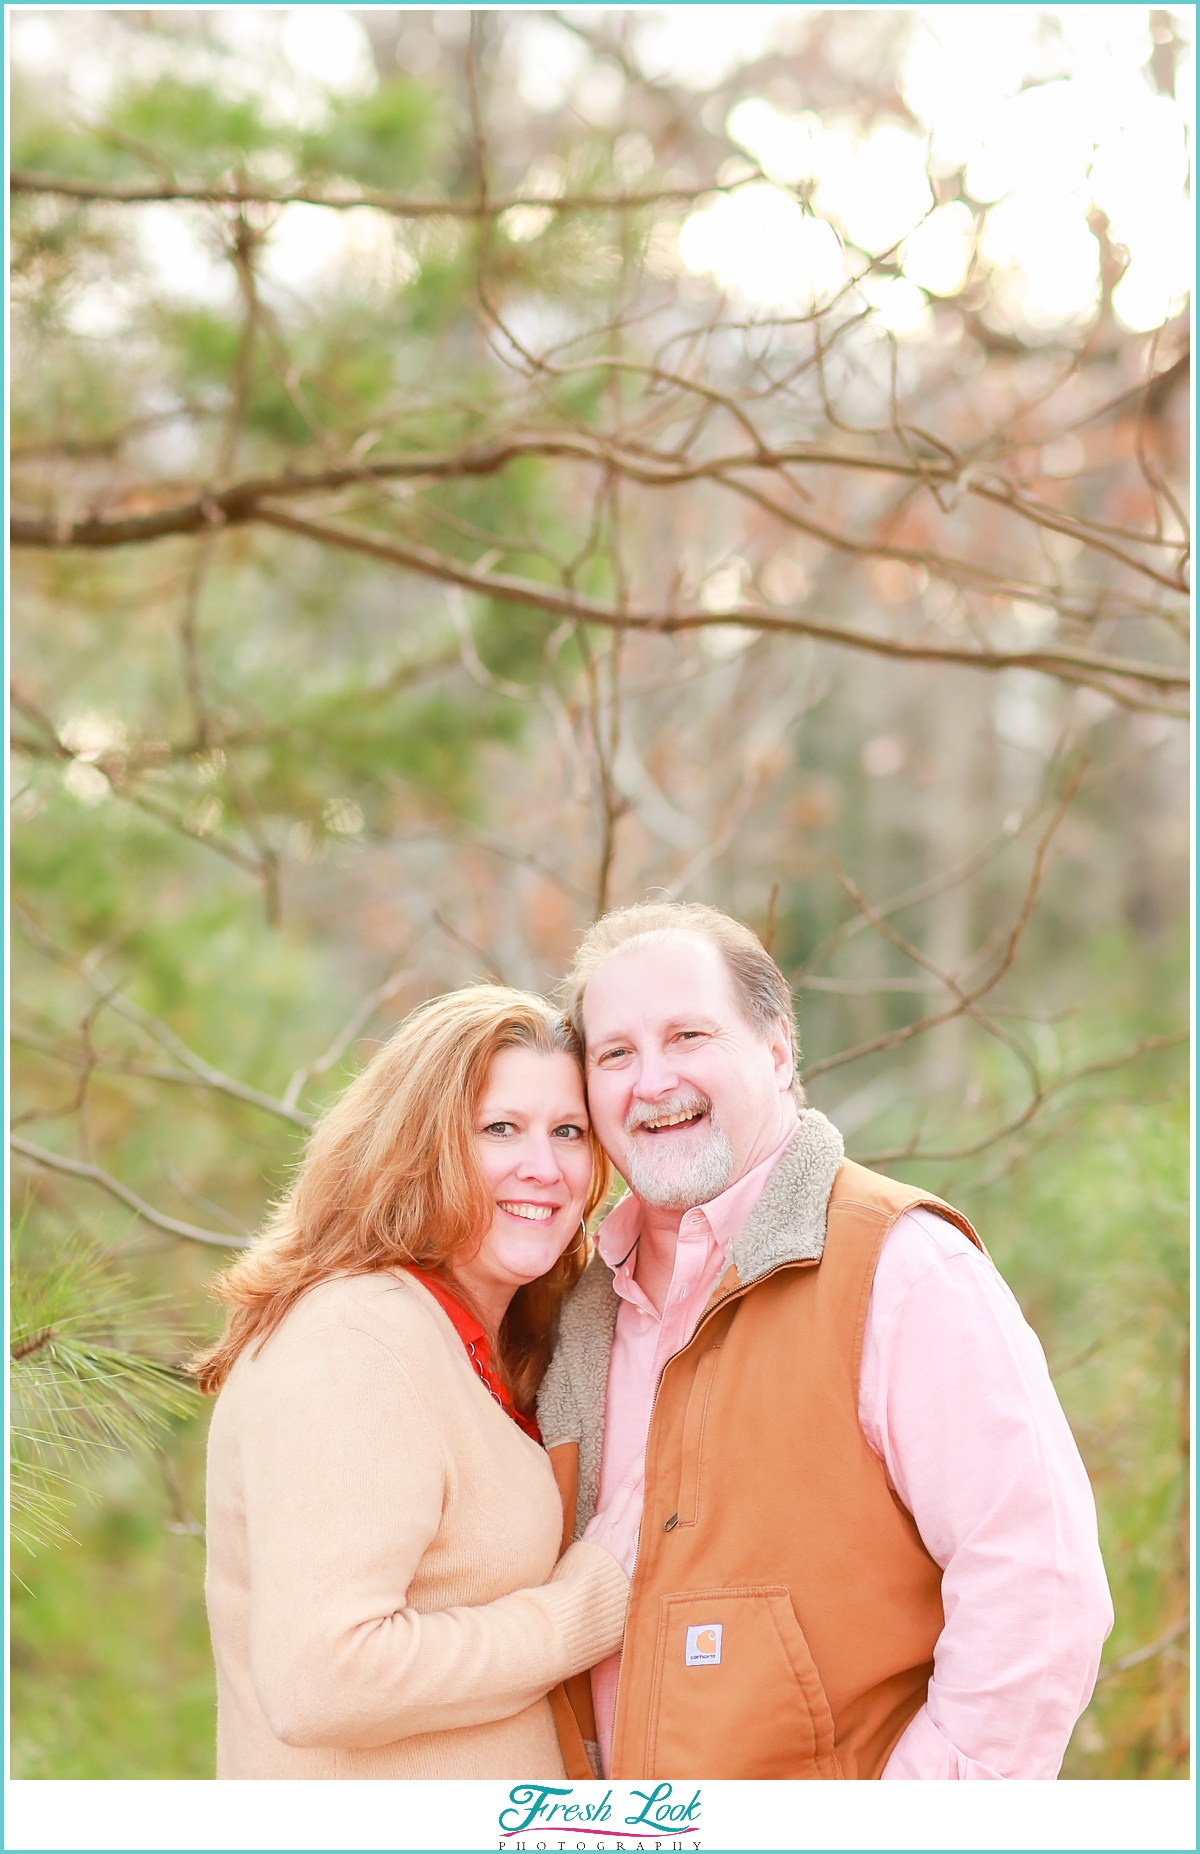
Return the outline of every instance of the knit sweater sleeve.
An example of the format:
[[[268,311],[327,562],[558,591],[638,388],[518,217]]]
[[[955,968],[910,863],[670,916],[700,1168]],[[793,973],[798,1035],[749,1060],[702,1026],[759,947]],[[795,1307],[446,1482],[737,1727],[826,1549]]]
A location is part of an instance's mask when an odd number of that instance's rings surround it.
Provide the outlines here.
[[[560,1560],[547,1583],[479,1603],[421,1612],[409,1603],[409,1587],[422,1557],[436,1546],[453,1469],[438,1440],[438,1423],[423,1406],[416,1378],[373,1333],[334,1323],[299,1361],[287,1347],[254,1371],[253,1418],[243,1429],[240,1452],[250,1570],[250,1661],[256,1694],[274,1733],[289,1746],[368,1748],[418,1734],[496,1721],[524,1710],[561,1680],[612,1653],[621,1637],[629,1583],[615,1561],[597,1546],[576,1545]]]

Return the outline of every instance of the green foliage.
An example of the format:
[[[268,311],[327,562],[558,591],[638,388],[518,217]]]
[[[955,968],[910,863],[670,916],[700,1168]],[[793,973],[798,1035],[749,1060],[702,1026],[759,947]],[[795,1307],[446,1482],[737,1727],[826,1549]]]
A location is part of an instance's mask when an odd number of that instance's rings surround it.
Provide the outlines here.
[[[127,1457],[100,1473],[66,1516],[72,1536],[57,1550],[22,1564],[22,1583],[13,1588],[10,1692],[14,1710],[13,1775],[25,1779],[211,1779],[214,1773],[215,1687],[203,1595],[204,1547],[202,1526],[181,1514],[180,1497],[195,1501],[203,1493],[203,1421],[192,1423],[178,1436],[168,1457]]]
[[[434,91],[410,79],[398,76],[380,84],[365,98],[331,100],[331,119],[321,131],[301,137],[300,160],[304,169],[315,174],[350,178],[380,190],[399,190],[422,178],[427,171],[442,119]]]
[[[109,109],[109,120],[115,133],[143,149],[151,148],[158,159],[183,171],[218,173],[243,161],[246,156],[280,141],[279,131],[267,126],[254,99],[225,97],[210,84],[164,75],[149,85],[133,85],[117,95]]]
[[[65,117],[61,109],[53,109],[45,92],[33,88],[19,70],[13,70],[9,95],[9,117],[11,164],[14,170],[28,170],[105,179],[113,172],[114,158],[112,150]]]
[[[973,1217],[1047,1351],[1051,1372],[1087,1465],[1097,1500],[1102,1547],[1117,1617],[1104,1665],[1161,1638],[1188,1614],[1189,1305],[1188,1118],[1184,1102],[1154,1105],[1116,1102],[1099,1107],[1027,1165],[974,1197],[969,1188],[957,1199]],[[1168,1653],[1102,1680],[1069,1750],[1064,1776],[1083,1779],[1177,1778],[1185,1772],[1188,1753],[1186,1672],[1177,1658],[1186,1638]]]
[[[56,896],[81,947],[127,931],[142,913],[137,892],[139,881],[155,880],[161,887],[172,871],[182,871],[203,857],[202,850],[168,834],[151,819],[114,805],[100,832],[94,812],[63,791],[57,767],[47,780],[47,798],[38,815],[45,820],[41,829],[18,832],[13,844],[14,866],[27,894]],[[119,861],[113,854],[113,838],[120,843]]]
[[[196,1396],[178,1369],[161,1356],[164,1340],[161,1309],[149,1302],[98,1247],[76,1236],[49,1256],[33,1251],[17,1237],[11,1283],[10,1358],[13,1538],[30,1553],[66,1534],[62,1521],[74,1491],[97,1459],[112,1452],[147,1446],[161,1437],[173,1419],[192,1410]],[[158,1352],[132,1349],[138,1339]]]
[[[426,338],[439,336],[457,322],[465,326],[468,322],[467,296],[471,267],[458,227],[440,241],[429,241],[416,277],[406,293],[406,308],[413,335]]]

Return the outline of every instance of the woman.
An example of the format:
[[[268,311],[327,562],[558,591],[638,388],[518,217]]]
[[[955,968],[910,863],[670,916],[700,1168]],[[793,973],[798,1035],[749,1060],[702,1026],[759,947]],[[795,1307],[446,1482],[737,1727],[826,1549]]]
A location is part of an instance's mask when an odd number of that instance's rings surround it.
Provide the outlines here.
[[[559,1562],[562,1504],[530,1410],[550,1350],[555,1310],[584,1267],[586,1217],[604,1196],[609,1169],[590,1131],[573,1034],[542,999],[486,985],[437,999],[413,1012],[316,1128],[296,1184],[261,1238],[217,1283],[229,1311],[224,1335],[194,1366],[204,1390],[220,1391],[209,1436],[207,1597],[218,1683],[218,1778],[555,1778],[566,1770],[553,1719],[570,1715],[548,1690],[611,1653],[620,1642],[629,1583],[613,1557],[597,1544],[573,1544]]]

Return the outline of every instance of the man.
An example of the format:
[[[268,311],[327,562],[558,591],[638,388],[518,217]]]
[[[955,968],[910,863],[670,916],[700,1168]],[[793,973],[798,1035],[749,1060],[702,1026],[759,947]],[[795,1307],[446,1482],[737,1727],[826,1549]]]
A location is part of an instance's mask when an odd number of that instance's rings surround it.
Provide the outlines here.
[[[597,1254],[564,1310],[560,1342],[538,1401],[541,1427],[563,1493],[568,1532],[605,1543],[634,1579],[622,1653],[592,1671],[593,1725],[577,1683],[571,1698],[605,1774],[620,1778],[1052,1779],[1091,1691],[1112,1617],[1090,1488],[1036,1339],[966,1219],[936,1198],[845,1161],[838,1131],[805,1101],[794,1075],[790,990],[753,933],[712,908],[666,903],[614,911],[588,931],[565,985],[567,1007],[584,1039],[592,1123],[631,1190],[600,1227]]]

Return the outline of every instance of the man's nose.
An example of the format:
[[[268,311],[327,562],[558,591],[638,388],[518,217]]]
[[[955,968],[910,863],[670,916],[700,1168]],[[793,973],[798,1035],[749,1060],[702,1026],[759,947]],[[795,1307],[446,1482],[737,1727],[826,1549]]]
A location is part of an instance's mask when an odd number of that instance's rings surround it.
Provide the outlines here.
[[[642,1052],[634,1090],[636,1098],[646,1101],[654,1102],[678,1090],[680,1081],[677,1067],[668,1052],[660,1049],[650,1049]]]

